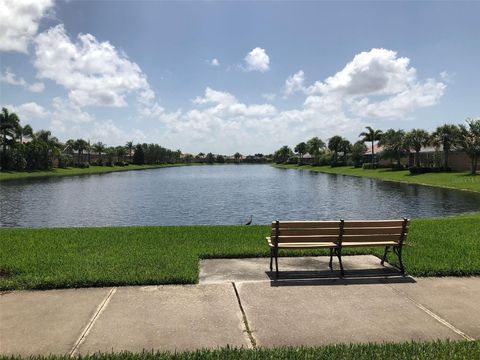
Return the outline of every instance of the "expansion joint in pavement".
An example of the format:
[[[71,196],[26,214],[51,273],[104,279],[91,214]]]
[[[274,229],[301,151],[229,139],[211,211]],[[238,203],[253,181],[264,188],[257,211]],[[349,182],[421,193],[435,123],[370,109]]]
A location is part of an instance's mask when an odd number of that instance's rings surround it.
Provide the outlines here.
[[[86,337],[92,328],[95,322],[99,317],[106,307],[113,296],[117,290],[117,287],[112,287],[106,297],[102,301],[98,306],[95,312],[89,321],[72,348],[69,355],[72,357],[75,356],[77,351],[79,347],[84,341]]]
[[[245,327],[245,331],[247,332],[252,348],[256,348],[256,340],[253,334],[253,332],[250,328],[247,317],[242,304],[241,301],[238,290],[234,281],[232,283],[239,306],[240,310],[242,314],[243,322]]]
[[[391,288],[395,292],[399,295],[402,296],[414,304],[418,308],[436,320],[440,323],[468,341],[474,341],[475,339],[462,331],[446,320],[426,307],[409,296],[404,292],[390,285],[386,284],[385,285]]]

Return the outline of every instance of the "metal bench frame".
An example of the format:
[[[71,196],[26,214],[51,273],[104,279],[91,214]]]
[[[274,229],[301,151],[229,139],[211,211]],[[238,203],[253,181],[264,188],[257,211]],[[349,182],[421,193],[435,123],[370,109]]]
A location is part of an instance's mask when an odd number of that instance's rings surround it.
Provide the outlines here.
[[[407,236],[409,219],[403,217],[402,228],[398,243],[395,245],[389,245],[385,246],[384,254],[380,262],[383,267],[389,251],[392,250],[394,254],[398,257],[401,273],[405,275],[405,268],[402,259],[402,249]],[[330,270],[333,270],[332,261],[333,263],[333,256],[337,256],[339,263],[341,276],[345,276],[342,260],[342,249],[354,246],[343,245],[343,239],[345,232],[345,223],[344,219],[340,219],[339,224],[339,233],[337,241],[335,242],[335,246],[329,248],[330,252],[330,257],[329,266]],[[274,246],[270,248],[270,271],[273,271],[273,259],[275,259],[276,278],[278,279],[279,275],[278,261],[279,245],[280,221],[276,219],[275,226],[275,237],[270,237]],[[384,246],[382,245],[373,245],[370,243],[369,245],[365,245],[365,247],[369,247]],[[356,247],[360,247],[361,242],[357,242]],[[289,249],[295,249],[295,246],[289,246]],[[308,248],[308,246],[303,246],[300,248]],[[364,237],[368,240],[368,235]],[[368,223],[368,220],[364,221]],[[316,246],[312,246],[313,249]]]

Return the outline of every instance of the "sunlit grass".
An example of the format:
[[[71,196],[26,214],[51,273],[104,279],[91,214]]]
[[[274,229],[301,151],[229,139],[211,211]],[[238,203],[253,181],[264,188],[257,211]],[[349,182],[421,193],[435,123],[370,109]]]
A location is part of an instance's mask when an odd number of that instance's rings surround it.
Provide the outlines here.
[[[128,352],[104,354],[100,353],[75,357],[84,360],[207,360],[261,360],[268,359],[285,360],[289,359],[332,360],[340,359],[345,360],[382,360],[386,359],[395,360],[415,359],[420,360],[475,360],[480,358],[480,341],[469,342],[465,341],[436,341],[422,343],[414,342],[404,343],[364,344],[341,344],[316,347],[289,347],[248,349],[224,348],[212,350],[200,350],[189,352],[170,353],[166,352],[153,352],[147,351],[139,353],[132,353]],[[52,355],[48,356],[33,356],[23,358],[19,356],[5,356],[0,359],[18,360],[22,359],[41,360],[63,360],[72,359],[67,355]]]
[[[364,177],[372,178],[390,181],[397,181],[410,183],[450,188],[480,192],[480,175],[473,176],[467,173],[459,172],[427,173],[425,174],[411,175],[408,170],[394,171],[390,169],[370,169],[356,168],[348,166],[342,167],[318,166],[302,165],[304,166],[294,165],[278,165],[273,165],[278,168],[293,169],[301,169],[325,173]]]
[[[0,289],[36,289],[123,285],[168,284],[185,284],[198,282],[198,258],[227,258],[269,256],[269,250],[264,239],[269,232],[269,226],[176,226],[154,227],[141,227],[60,228],[40,229],[0,229],[0,270]],[[476,214],[436,219],[413,219],[408,240],[409,246],[404,249],[404,262],[408,273],[418,276],[447,276],[480,275],[480,213]],[[296,256],[326,254],[320,250],[284,252],[280,254]],[[344,250],[345,254],[360,253],[381,255],[381,249],[367,249]],[[390,261],[396,265],[396,258],[391,254]]]

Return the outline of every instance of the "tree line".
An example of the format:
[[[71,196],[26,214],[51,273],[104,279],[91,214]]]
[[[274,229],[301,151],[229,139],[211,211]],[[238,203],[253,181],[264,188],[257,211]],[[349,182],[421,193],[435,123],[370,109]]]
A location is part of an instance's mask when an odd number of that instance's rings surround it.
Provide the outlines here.
[[[278,163],[305,163],[303,157],[308,153],[313,157],[311,163],[315,165],[329,165],[333,167],[338,166],[352,165],[356,167],[362,166],[366,168],[373,168],[378,166],[378,158],[390,159],[393,168],[404,169],[401,159],[412,153],[414,154],[414,165],[410,167],[410,172],[443,171],[449,171],[449,154],[454,150],[462,151],[470,158],[472,174],[476,174],[477,164],[480,157],[480,119],[467,119],[464,124],[457,125],[453,124],[446,124],[439,126],[431,133],[421,129],[414,129],[409,131],[390,129],[383,131],[367,126],[365,131],[359,134],[360,139],[353,144],[348,140],[338,135],[332,136],[326,143],[316,136],[305,142],[301,142],[292,149],[286,145],[274,152],[273,160]],[[432,146],[435,150],[443,153],[443,164],[434,168],[430,166],[422,167],[420,152],[422,147]],[[370,146],[370,163],[365,163],[365,154],[368,150],[366,143]],[[381,154],[375,154],[375,142],[382,147]]]
[[[55,165],[61,168],[73,166],[82,167],[88,167],[92,165],[111,166],[118,165],[125,166],[130,163],[139,164],[152,164],[175,163],[182,161],[180,150],[173,151],[156,144],[140,144],[134,145],[131,141],[122,146],[110,147],[100,141],[93,144],[83,139],[71,139],[62,144],[51,132],[46,130],[34,131],[30,125],[21,126],[19,117],[14,113],[3,107],[0,116],[0,165],[2,171],[14,170],[19,171],[46,170],[50,169]]]

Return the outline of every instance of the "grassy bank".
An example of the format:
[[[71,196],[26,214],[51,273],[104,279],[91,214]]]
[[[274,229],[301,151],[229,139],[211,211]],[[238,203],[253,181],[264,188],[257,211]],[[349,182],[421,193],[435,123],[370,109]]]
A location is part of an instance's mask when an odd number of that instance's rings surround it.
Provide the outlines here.
[[[243,349],[225,348],[213,350],[202,350],[181,353],[155,352],[129,353],[129,352],[105,354],[97,354],[75,357],[76,359],[91,360],[200,360],[240,360],[244,359],[254,360],[273,359],[282,360],[286,359],[353,360],[387,359],[394,360],[414,359],[419,360],[467,360],[480,359],[480,341],[469,342],[465,341],[434,341],[436,342],[414,343],[416,342],[392,344],[394,343],[376,344],[329,345],[318,347],[294,347]],[[66,355],[35,356],[27,358],[33,360],[66,360],[72,358]],[[0,360],[17,360],[26,359],[19,356],[0,356]]]
[[[85,228],[17,229],[0,229],[0,289],[38,289],[122,285],[167,284],[179,284],[196,283],[198,279],[198,258],[226,258],[268,256],[269,251],[264,239],[269,232],[269,226],[173,226],[169,227],[119,227]],[[480,212],[476,214],[437,219],[413,219],[408,241],[410,245],[404,249],[404,262],[409,273],[418,276],[452,276],[480,275]],[[381,249],[356,249],[344,253],[372,253],[380,256]],[[305,251],[285,252],[281,255],[326,254],[316,251]],[[396,265],[396,258],[390,255],[390,262]]]
[[[115,172],[137,170],[151,169],[169,167],[192,165],[199,165],[197,164],[162,164],[158,165],[140,165],[118,166],[91,166],[88,168],[67,168],[65,169],[55,168],[51,170],[43,171],[21,172],[12,171],[10,172],[0,172],[0,181],[15,180],[30,179],[37,178],[54,177],[73,176],[108,173]]]
[[[456,172],[434,173],[430,173],[414,175],[410,175],[409,170],[395,171],[388,169],[368,169],[356,168],[348,166],[342,167],[318,166],[302,165],[304,166],[294,165],[283,165],[276,164],[275,167],[289,169],[301,169],[325,173],[347,175],[352,176],[373,178],[382,180],[403,182],[440,187],[450,188],[480,192],[480,175],[474,176],[467,173]]]

